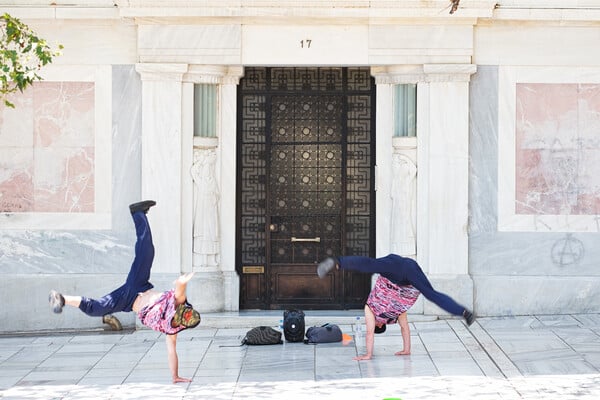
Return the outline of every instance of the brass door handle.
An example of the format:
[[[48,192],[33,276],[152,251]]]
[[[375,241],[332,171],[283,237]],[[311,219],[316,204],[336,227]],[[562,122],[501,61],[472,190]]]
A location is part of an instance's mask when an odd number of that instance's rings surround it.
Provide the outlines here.
[[[319,242],[321,241],[320,237],[310,238],[303,238],[291,237],[291,242]]]

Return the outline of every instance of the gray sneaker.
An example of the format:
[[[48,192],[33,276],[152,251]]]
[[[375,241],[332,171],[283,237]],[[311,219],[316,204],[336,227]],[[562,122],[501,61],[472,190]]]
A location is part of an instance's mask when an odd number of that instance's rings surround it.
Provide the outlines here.
[[[61,294],[54,290],[51,290],[49,294],[49,301],[50,305],[52,308],[54,313],[61,313],[63,308],[65,304],[65,300],[62,294]]]
[[[318,276],[322,279],[328,273],[335,268],[336,268],[337,264],[337,260],[335,258],[329,257],[324,260],[318,264],[317,271]]]
[[[466,309],[463,312],[463,317],[464,317],[468,327],[469,326],[474,322],[475,318],[474,314],[470,311]]]

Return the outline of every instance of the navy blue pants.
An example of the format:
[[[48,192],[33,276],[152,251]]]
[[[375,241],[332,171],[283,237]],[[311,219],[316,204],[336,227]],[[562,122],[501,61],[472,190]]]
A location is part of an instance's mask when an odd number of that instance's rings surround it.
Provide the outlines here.
[[[149,224],[145,212],[139,211],[132,215],[135,226],[137,239],[135,246],[135,256],[130,271],[124,284],[110,293],[97,300],[85,297],[83,297],[79,306],[80,310],[90,316],[102,316],[122,311],[127,312],[132,311],[133,304],[139,293],[144,292],[154,287],[149,281],[154,255],[154,248]]]
[[[338,258],[339,268],[344,269],[368,273],[378,273],[398,285],[403,286],[410,284],[420,291],[423,296],[449,313],[456,315],[461,315],[466,308],[459,304],[447,295],[435,290],[416,261],[412,259],[393,254],[380,258],[372,258],[360,256],[346,256]]]

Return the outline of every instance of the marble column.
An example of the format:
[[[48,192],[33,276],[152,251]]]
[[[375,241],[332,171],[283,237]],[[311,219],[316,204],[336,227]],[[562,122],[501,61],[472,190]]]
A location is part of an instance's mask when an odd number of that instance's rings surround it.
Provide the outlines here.
[[[393,217],[398,215],[394,209],[398,200],[398,178],[394,171],[400,157],[410,160],[416,168],[416,137],[394,138],[394,86],[399,84],[416,83],[424,78],[421,66],[401,65],[394,66],[372,67],[371,73],[374,77],[377,86],[376,111],[376,250],[376,257],[381,257],[390,253],[394,253],[413,258],[417,257],[414,249],[406,252],[407,246],[399,249],[395,239],[400,235],[403,228]],[[411,308],[410,313],[423,313],[423,300],[419,299],[415,305]],[[416,192],[403,194],[411,197],[411,203],[416,204]],[[414,208],[414,229],[416,234],[418,222],[416,216],[417,208]],[[414,185],[416,189],[416,181]]]
[[[396,234],[390,217],[394,201],[392,191],[394,156],[413,161],[418,168],[416,178],[416,253],[415,257],[436,288],[452,296],[467,307],[473,307],[473,286],[468,267],[468,192],[469,81],[476,68],[473,64],[426,64],[377,67],[372,67],[372,73],[376,78],[378,95],[377,100],[377,255],[381,256],[393,251],[393,238]],[[417,138],[393,138],[393,107],[392,84],[417,83]],[[425,313],[439,314],[444,312],[428,301],[423,303]]]
[[[409,169],[416,168],[416,137],[410,137],[394,138],[394,85],[416,83],[425,80],[421,65],[398,65],[390,66],[372,67],[372,74],[375,78],[377,89],[377,96],[376,125],[377,129],[376,146],[376,236],[377,240],[376,249],[376,256],[380,257],[392,253],[415,258],[415,237],[412,238],[412,245],[403,240],[398,240],[405,228],[395,217],[399,217],[400,210],[396,209],[400,198],[407,199],[404,195],[410,196],[411,206],[403,208],[404,217],[412,219],[403,223],[414,224],[411,229],[416,235],[416,191],[409,192],[409,187],[416,186],[416,182],[411,182],[405,187],[396,174],[401,161],[408,161]]]
[[[221,209],[228,212],[221,212],[221,241],[220,262],[224,280],[224,309],[230,311],[239,311],[239,294],[240,286],[239,277],[235,269],[236,223],[236,162],[237,156],[236,152],[237,146],[236,134],[237,100],[237,86],[243,74],[243,67],[239,67],[229,67],[228,72],[223,78],[220,87],[220,103],[218,120],[219,128],[219,145],[221,149],[221,167],[220,171],[221,193]]]
[[[182,195],[181,177],[182,173],[182,76],[187,70],[187,64],[158,64],[142,63],[135,66],[142,79],[142,148],[141,199],[153,199],[158,203],[149,214],[156,251],[152,273],[180,273],[182,268],[181,235],[181,210],[180,203]]]
[[[469,83],[471,75],[476,72],[476,66],[471,64],[427,64],[422,67],[426,80],[422,86],[423,98],[419,97],[417,113],[423,129],[419,129],[418,138],[418,157],[422,166],[426,159],[427,169],[419,168],[418,188],[426,188],[418,197],[419,207],[426,211],[427,217],[419,227],[417,242],[425,245],[425,251],[418,245],[418,261],[425,266],[429,276],[436,289],[445,292],[467,307],[472,308],[473,302],[473,282],[469,274],[468,237],[469,123]],[[425,302],[425,313],[440,313],[441,309],[429,302]]]
[[[184,77],[184,81],[190,84],[190,94],[185,98],[193,98],[193,84],[217,84],[217,137],[194,137],[189,149],[184,151],[184,182],[186,198],[182,200],[184,219],[183,223],[189,244],[189,251],[192,256],[192,268],[196,273],[196,278],[202,281],[202,291],[191,289],[196,298],[200,298],[201,311],[235,311],[239,309],[239,278],[235,269],[235,239],[236,213],[228,211],[236,209],[236,120],[237,86],[243,72],[243,67],[218,65],[191,65],[188,72]],[[214,169],[210,171],[216,183],[218,206],[218,216],[216,230],[218,237],[215,243],[218,247],[214,256],[208,258],[197,252],[192,241],[194,230],[194,195],[192,174],[194,154],[204,157],[215,157]],[[188,107],[193,115],[193,100]],[[190,127],[190,138],[194,128]]]

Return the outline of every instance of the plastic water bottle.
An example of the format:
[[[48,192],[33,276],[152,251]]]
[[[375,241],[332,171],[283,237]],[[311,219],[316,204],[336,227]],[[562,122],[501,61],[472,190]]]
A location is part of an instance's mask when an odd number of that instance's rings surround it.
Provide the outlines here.
[[[285,345],[285,343],[284,328],[283,319],[280,319],[279,322],[279,332],[280,330],[282,340],[284,345]]]
[[[357,340],[361,337],[362,333],[362,324],[361,317],[359,316],[356,317],[355,328],[355,340]]]

